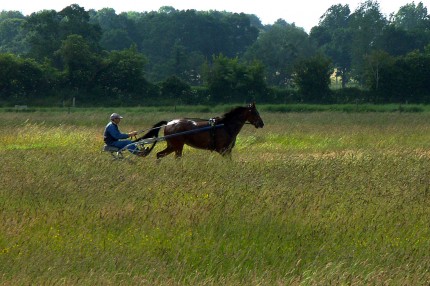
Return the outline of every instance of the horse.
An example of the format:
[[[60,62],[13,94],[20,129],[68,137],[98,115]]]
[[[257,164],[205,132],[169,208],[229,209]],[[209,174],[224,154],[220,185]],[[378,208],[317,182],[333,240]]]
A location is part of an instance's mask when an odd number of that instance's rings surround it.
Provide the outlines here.
[[[179,158],[182,156],[183,148],[185,144],[194,148],[218,152],[221,156],[231,157],[231,152],[235,144],[237,136],[246,122],[248,122],[256,128],[262,128],[264,123],[256,108],[255,103],[251,103],[245,107],[237,107],[224,114],[224,115],[207,120],[196,120],[187,118],[175,119],[167,123],[164,128],[164,138],[167,143],[167,147],[156,154],[157,159],[162,158],[175,151],[175,158]]]

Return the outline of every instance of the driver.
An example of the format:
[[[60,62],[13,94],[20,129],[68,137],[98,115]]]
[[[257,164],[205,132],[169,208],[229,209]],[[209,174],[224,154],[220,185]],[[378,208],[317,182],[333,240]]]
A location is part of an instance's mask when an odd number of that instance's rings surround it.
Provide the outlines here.
[[[118,147],[116,148],[122,149],[127,146],[127,148],[130,152],[139,156],[144,156],[147,154],[148,148],[145,148],[145,150],[141,151],[137,148],[135,144],[130,140],[124,140],[130,138],[137,135],[138,133],[137,131],[133,131],[128,133],[120,133],[118,126],[123,118],[117,113],[113,113],[110,117],[110,122],[106,126],[104,132],[104,141],[106,145],[111,146]]]

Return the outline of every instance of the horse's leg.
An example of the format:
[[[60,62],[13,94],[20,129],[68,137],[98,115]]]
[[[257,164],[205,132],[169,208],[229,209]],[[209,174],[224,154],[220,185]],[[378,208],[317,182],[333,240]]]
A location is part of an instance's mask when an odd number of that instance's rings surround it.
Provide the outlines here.
[[[227,148],[229,149],[226,149],[218,151],[218,153],[222,155],[223,157],[231,160],[232,158],[232,148]]]
[[[161,151],[156,154],[156,158],[159,159],[164,157],[171,153],[171,152],[168,151],[167,148]]]
[[[173,147],[168,143],[166,148],[165,149],[161,151],[156,154],[157,159],[163,158],[164,157],[168,155],[174,151],[175,151]]]
[[[182,153],[184,145],[182,145],[178,147],[175,151],[175,158],[176,158],[178,159],[182,157]]]
[[[223,147],[222,149],[216,151],[224,157],[230,159],[231,161],[232,157],[232,150],[235,145],[235,139],[236,141],[235,137],[234,140],[228,145]]]

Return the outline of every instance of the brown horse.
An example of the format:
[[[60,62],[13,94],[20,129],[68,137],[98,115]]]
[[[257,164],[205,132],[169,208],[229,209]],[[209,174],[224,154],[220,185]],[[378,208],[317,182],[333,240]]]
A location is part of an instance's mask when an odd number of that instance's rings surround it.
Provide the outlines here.
[[[256,128],[262,128],[264,124],[256,108],[254,102],[245,107],[237,107],[226,113],[222,116],[207,120],[196,120],[184,118],[170,121],[164,128],[164,137],[167,143],[167,147],[163,150],[157,153],[157,159],[164,157],[175,151],[175,157],[178,158],[182,156],[184,144],[200,149],[215,151],[224,156],[231,157],[231,151],[235,144],[237,135],[247,121]]]

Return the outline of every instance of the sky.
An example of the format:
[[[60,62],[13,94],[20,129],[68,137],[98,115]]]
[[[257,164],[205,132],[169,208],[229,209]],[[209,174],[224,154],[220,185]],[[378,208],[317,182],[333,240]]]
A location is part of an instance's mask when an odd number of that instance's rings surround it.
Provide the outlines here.
[[[59,11],[72,4],[77,4],[87,10],[93,9],[98,10],[105,8],[113,8],[118,13],[130,11],[142,12],[156,11],[163,6],[171,6],[178,10],[194,9],[200,11],[206,11],[213,10],[251,14],[255,14],[263,24],[272,24],[278,19],[283,19],[289,23],[295,23],[296,26],[304,28],[306,32],[310,32],[312,27],[318,25],[320,18],[332,5],[341,4],[343,5],[348,4],[352,13],[364,1],[358,0],[211,0],[109,0],[0,0],[0,10],[12,11],[19,11],[26,15],[46,9],[53,9]],[[379,0],[380,8],[381,12],[388,18],[391,13],[396,13],[403,5],[414,2],[412,0]],[[418,0],[414,3],[422,2],[427,9],[430,10],[430,0]]]

